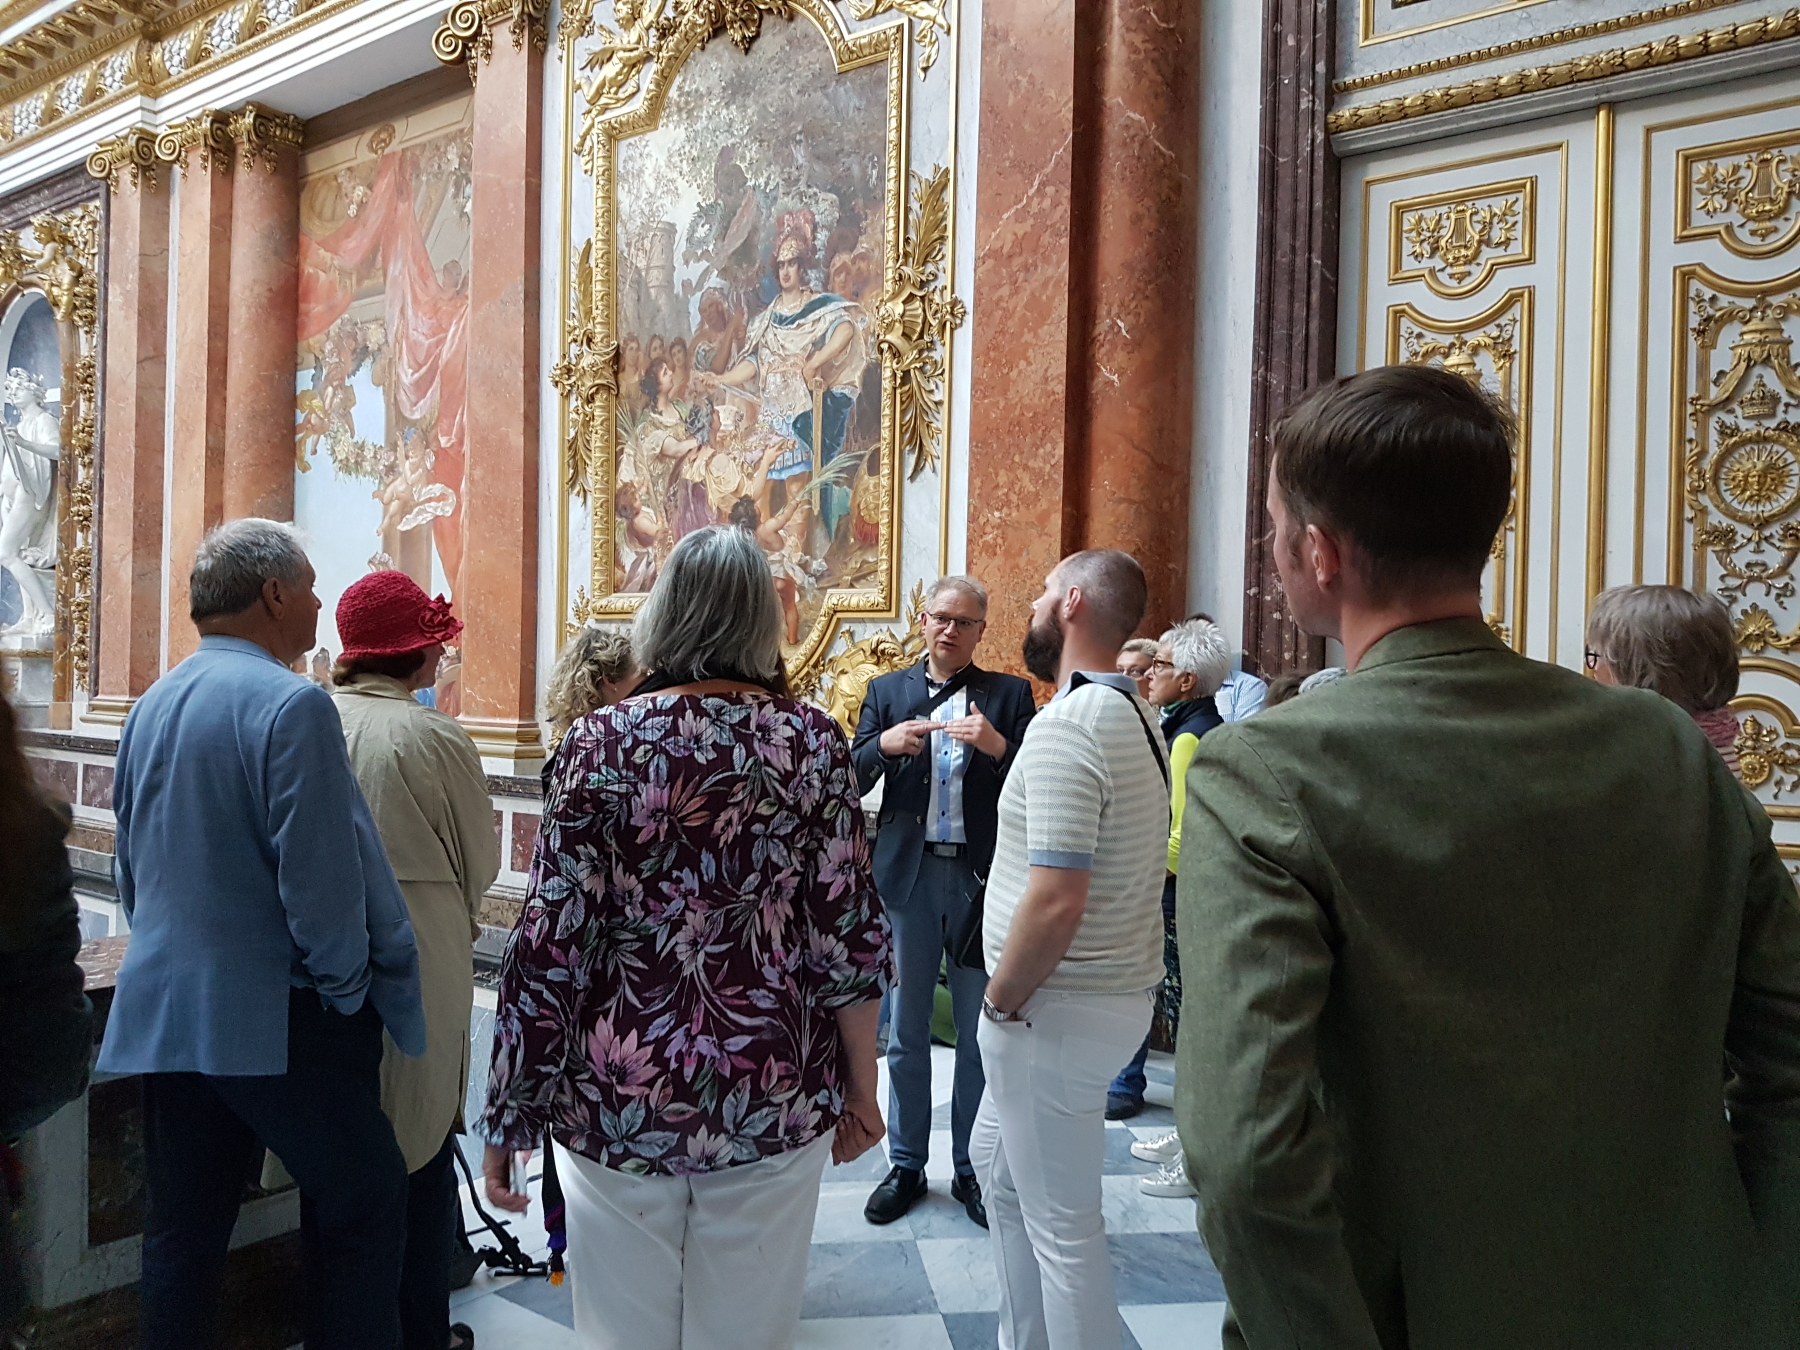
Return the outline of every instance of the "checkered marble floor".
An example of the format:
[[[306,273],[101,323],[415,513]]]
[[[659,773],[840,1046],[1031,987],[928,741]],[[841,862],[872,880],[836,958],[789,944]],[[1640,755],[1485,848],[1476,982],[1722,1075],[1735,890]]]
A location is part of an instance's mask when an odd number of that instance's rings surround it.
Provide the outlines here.
[[[950,1198],[949,1097],[953,1052],[940,1047],[933,1049],[936,1111],[928,1176],[932,1190],[906,1218],[884,1228],[863,1220],[862,1205],[889,1165],[881,1149],[843,1168],[827,1166],[821,1188],[797,1350],[974,1350],[996,1346],[998,1289],[988,1236]],[[1192,1350],[1217,1343],[1224,1298],[1222,1283],[1197,1234],[1193,1201],[1147,1197],[1138,1180],[1153,1169],[1130,1156],[1133,1139],[1159,1135],[1171,1128],[1172,1059],[1153,1055],[1148,1068],[1151,1105],[1131,1122],[1108,1124],[1104,1187],[1105,1215],[1128,1350]],[[456,1318],[475,1329],[480,1350],[578,1350],[567,1288],[553,1289],[541,1280],[493,1279],[485,1272],[453,1298]],[[526,1248],[540,1254],[546,1244],[536,1204],[513,1228]]]

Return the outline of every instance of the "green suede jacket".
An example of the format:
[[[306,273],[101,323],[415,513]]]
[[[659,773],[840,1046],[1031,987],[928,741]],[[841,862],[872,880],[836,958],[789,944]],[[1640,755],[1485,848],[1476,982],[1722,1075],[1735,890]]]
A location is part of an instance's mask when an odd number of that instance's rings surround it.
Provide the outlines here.
[[[1208,1243],[1232,1302],[1226,1345],[1304,1350],[1782,1350],[1800,1345],[1800,898],[1771,841],[1769,821],[1685,713],[1648,692],[1613,689],[1514,654],[1474,619],[1403,628],[1377,643],[1350,677],[1204,738],[1188,774],[1178,920],[1184,979],[1176,1113]]]

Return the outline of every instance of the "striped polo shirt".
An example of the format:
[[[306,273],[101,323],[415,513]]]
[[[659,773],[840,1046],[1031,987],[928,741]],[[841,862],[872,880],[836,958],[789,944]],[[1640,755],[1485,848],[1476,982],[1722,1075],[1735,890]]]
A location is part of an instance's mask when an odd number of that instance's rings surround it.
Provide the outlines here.
[[[1146,737],[1145,724],[1155,727],[1155,713],[1134,694],[1088,681],[1068,690],[1038,712],[1027,730],[998,801],[998,837],[985,898],[984,949],[989,971],[995,970],[1032,865],[1089,869],[1091,882],[1084,916],[1066,955],[1042,986],[1050,990],[1122,994],[1149,989],[1163,979],[1161,894],[1167,854],[1170,797],[1160,764],[1167,763],[1160,736]]]

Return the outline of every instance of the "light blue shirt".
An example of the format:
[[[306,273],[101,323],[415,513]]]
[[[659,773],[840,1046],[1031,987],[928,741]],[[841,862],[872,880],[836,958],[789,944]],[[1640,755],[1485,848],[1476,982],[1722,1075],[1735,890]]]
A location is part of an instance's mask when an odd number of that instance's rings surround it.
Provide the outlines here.
[[[927,842],[966,843],[963,803],[963,781],[974,749],[943,731],[934,731],[931,735],[932,770],[925,838]],[[966,688],[958,691],[932,711],[931,720],[943,724],[967,714],[968,694]],[[927,676],[927,691],[934,695],[941,686]]]
[[[1262,679],[1241,670],[1234,670],[1227,675],[1224,682],[1214,696],[1219,715],[1227,722],[1243,720],[1252,716],[1263,708],[1268,686]]]
[[[97,1067],[107,1073],[191,1072],[214,1075],[273,1075],[286,1071],[289,988],[316,989],[324,1005],[346,1015],[371,1002],[402,1052],[423,1054],[425,1033],[417,952],[408,912],[348,759],[342,727],[330,695],[252,642],[207,635],[193,655],[151,686],[133,708],[123,731],[115,770],[116,880],[132,929]]]

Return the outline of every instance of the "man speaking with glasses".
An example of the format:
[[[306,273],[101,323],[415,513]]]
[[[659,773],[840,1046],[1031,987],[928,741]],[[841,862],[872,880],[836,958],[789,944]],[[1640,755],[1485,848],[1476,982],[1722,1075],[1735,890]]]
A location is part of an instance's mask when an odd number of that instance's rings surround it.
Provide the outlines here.
[[[874,679],[863,702],[852,754],[863,793],[885,778],[874,861],[877,884],[893,928],[898,965],[888,1052],[891,1086],[887,1133],[891,1170],[864,1207],[869,1222],[882,1225],[902,1218],[924,1193],[932,1114],[930,1028],[938,976],[949,937],[959,934],[993,857],[1000,789],[1036,707],[1029,683],[1020,677],[981,670],[972,660],[986,628],[987,589],[970,576],[947,576],[931,585],[920,618],[927,656],[918,665]],[[987,973],[949,961],[947,975],[958,1037],[950,1132],[955,1176],[950,1192],[976,1223],[986,1228],[986,1214],[968,1153],[970,1132],[985,1084],[976,1034]]]

